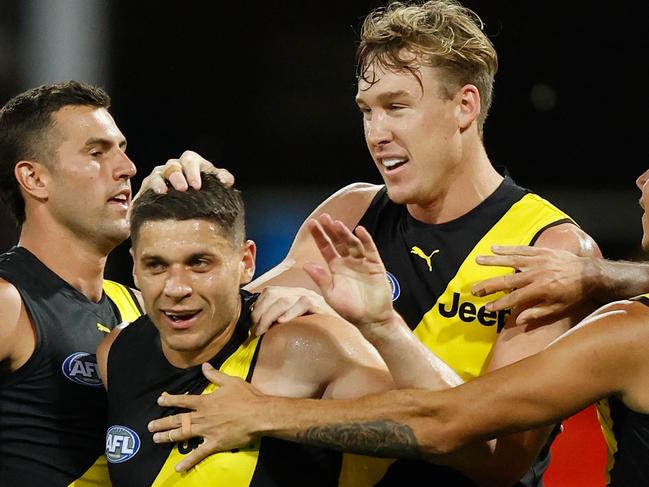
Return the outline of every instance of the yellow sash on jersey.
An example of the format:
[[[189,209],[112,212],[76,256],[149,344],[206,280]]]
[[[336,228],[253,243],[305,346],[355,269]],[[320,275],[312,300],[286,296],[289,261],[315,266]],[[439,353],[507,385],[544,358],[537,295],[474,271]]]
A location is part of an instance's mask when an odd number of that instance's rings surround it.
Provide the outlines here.
[[[257,463],[259,451],[259,443],[248,449],[242,449],[235,452],[222,452],[210,456],[184,474],[177,473],[174,469],[175,465],[183,458],[176,445],[165,462],[153,484],[153,487],[184,486],[192,486],[221,485],[231,487],[245,487],[249,486]],[[223,364],[219,370],[227,374],[245,379],[248,375],[252,360],[259,341],[259,337],[247,339]],[[210,383],[201,394],[207,394],[214,391],[218,386]]]
[[[494,313],[488,313],[483,308],[486,303],[504,294],[476,297],[471,294],[472,285],[485,279],[513,272],[511,268],[480,266],[474,261],[477,255],[491,254],[491,245],[528,245],[540,230],[558,221],[569,218],[566,214],[535,194],[526,194],[507,211],[501,218],[483,237],[468,255],[447,287],[433,307],[426,313],[414,331],[415,335],[432,351],[448,364],[466,381],[482,375],[497,337],[498,320],[505,319],[501,311],[500,318]],[[452,310],[453,301],[457,299],[464,321],[458,315],[448,318],[440,314],[439,305],[443,306],[445,310]],[[438,253],[437,258],[443,259],[443,255]],[[479,322],[478,315],[482,320],[486,325]]]
[[[102,286],[105,293],[108,297],[117,307],[120,313],[120,317],[122,321],[131,322],[136,320],[141,314],[140,309],[126,286],[120,284],[109,280],[104,280]],[[110,487],[111,483],[109,477],[106,455],[101,455],[91,467],[78,479],[71,483],[68,487]]]
[[[130,323],[140,317],[142,314],[139,307],[133,298],[127,287],[109,280],[104,280],[103,285],[103,289],[109,299],[115,303],[120,313],[122,321]]]

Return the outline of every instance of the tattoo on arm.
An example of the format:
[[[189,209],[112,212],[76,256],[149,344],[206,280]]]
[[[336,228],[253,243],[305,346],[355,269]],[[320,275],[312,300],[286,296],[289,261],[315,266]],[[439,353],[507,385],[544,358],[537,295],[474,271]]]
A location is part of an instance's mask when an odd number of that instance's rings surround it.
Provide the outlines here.
[[[296,435],[297,441],[313,445],[331,448],[353,453],[379,457],[394,457],[414,459],[423,459],[424,455],[411,428],[407,425],[391,421],[377,421],[364,423],[342,424],[323,427],[310,427],[305,431]]]

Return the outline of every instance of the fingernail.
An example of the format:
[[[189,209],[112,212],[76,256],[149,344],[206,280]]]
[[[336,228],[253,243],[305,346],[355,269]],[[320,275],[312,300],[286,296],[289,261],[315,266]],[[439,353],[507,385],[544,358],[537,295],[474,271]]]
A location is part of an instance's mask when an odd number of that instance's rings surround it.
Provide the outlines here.
[[[153,439],[154,443],[160,443],[163,435],[159,433],[155,433],[153,436]]]

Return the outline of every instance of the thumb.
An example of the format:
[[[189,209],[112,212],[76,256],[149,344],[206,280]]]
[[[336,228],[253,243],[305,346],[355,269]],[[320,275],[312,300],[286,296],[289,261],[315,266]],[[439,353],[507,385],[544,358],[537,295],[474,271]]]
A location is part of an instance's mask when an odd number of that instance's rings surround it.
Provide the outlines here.
[[[221,386],[225,385],[228,381],[232,379],[233,377],[219,371],[213,367],[208,363],[206,362],[202,364],[202,371],[204,375],[210,382],[215,384]]]
[[[304,270],[315,283],[323,293],[329,289],[331,285],[331,276],[326,272],[322,266],[312,262],[306,262],[303,266]]]

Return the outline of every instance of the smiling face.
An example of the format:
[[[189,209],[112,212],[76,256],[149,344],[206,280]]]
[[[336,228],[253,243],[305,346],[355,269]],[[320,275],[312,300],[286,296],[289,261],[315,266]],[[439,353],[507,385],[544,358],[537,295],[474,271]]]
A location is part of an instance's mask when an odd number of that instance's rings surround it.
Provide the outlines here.
[[[647,214],[649,207],[649,170],[647,170],[637,178],[636,183],[637,187],[641,190],[640,206],[643,208],[644,212],[642,216],[642,226],[643,230],[642,247],[644,251],[649,251],[649,217]]]
[[[241,304],[239,286],[250,281],[254,269],[255,246],[252,240],[239,244],[225,237],[217,223],[195,219],[185,221],[173,220],[147,221],[140,227],[136,241],[133,246],[134,272],[135,281],[142,293],[146,311],[160,333],[163,350],[169,362],[178,367],[186,367],[199,364],[215,355],[227,341],[239,317]]]
[[[58,141],[54,148],[53,160],[48,165],[47,204],[48,211],[57,223],[68,229],[69,233],[82,236],[86,240],[94,242],[105,251],[111,249],[127,238],[129,233],[127,213],[131,198],[130,180],[136,173],[135,166],[125,153],[126,141],[107,109],[87,106],[65,106],[52,115],[54,123],[47,138],[54,144]]]
[[[396,203],[426,205],[445,192],[462,158],[461,88],[457,94],[451,94],[440,81],[441,69],[424,66],[418,68],[419,80],[410,72],[393,72],[374,65],[368,68],[365,78],[375,81],[372,85],[363,79],[359,80],[357,102],[362,113],[366,142],[373,159],[383,178],[388,190],[389,197]]]

